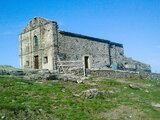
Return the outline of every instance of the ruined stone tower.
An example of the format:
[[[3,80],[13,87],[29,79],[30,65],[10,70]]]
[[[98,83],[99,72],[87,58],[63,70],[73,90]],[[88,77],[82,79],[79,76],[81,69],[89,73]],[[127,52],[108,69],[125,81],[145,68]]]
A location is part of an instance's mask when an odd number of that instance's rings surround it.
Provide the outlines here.
[[[150,71],[150,66],[146,64],[142,63],[126,57],[124,55],[123,45],[118,43],[112,42],[111,41],[97,38],[69,32],[58,30],[57,22],[52,21],[39,17],[35,17],[28,23],[24,30],[20,33],[19,37],[20,51],[20,67],[22,68],[43,69],[56,70],[61,67],[68,67],[73,68],[77,67],[81,68],[97,70],[104,69],[110,69],[115,67],[115,69],[129,70],[144,71]]]

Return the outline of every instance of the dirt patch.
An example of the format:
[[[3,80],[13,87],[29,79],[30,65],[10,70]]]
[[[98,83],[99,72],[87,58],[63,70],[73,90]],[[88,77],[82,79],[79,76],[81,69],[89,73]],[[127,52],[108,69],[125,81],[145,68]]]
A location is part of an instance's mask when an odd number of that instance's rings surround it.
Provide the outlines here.
[[[139,109],[134,107],[121,105],[121,106],[118,107],[114,109],[112,109],[109,111],[103,112],[99,114],[100,118],[103,118],[111,120],[118,120],[116,119],[121,120],[139,120],[143,119],[148,120],[148,119],[143,111],[139,110]]]

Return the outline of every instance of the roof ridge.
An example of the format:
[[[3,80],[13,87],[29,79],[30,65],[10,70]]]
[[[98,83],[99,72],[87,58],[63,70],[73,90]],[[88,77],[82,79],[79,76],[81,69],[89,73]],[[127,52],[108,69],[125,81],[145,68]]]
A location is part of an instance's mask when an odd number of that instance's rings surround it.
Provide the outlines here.
[[[77,33],[68,32],[68,31],[59,30],[58,29],[59,33],[67,35],[72,36],[83,38],[84,38],[92,40],[101,42],[110,43],[110,44],[118,46],[123,47],[123,44],[118,43],[110,41],[110,40],[103,39],[90,36],[86,35],[84,35]]]

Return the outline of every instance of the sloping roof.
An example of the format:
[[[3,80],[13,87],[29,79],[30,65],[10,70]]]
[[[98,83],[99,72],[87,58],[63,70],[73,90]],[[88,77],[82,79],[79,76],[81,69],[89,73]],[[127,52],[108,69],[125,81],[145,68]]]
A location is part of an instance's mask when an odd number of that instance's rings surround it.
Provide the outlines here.
[[[35,28],[40,26],[41,25],[48,24],[46,23],[55,22],[44,18],[38,17],[34,17],[27,25],[21,33],[24,33],[29,31]]]
[[[21,33],[22,34],[34,29],[42,25],[49,23],[56,23],[57,25],[57,22],[53,21],[40,17],[34,17],[27,25]],[[59,33],[69,36],[82,38],[87,39],[94,41],[102,42],[105,43],[109,43],[111,45],[115,45],[121,47],[123,47],[123,45],[115,42],[112,42],[108,40],[97,38],[89,36],[79,34],[75,33],[68,32],[60,30],[59,29]]]
[[[66,32],[66,31],[59,30],[59,33],[65,35],[73,37],[77,37],[87,39],[94,41],[96,41],[106,43],[113,45],[120,46],[118,47],[123,47],[123,44],[118,43],[114,42],[112,42],[109,40],[102,39],[94,37],[84,35],[70,32]]]

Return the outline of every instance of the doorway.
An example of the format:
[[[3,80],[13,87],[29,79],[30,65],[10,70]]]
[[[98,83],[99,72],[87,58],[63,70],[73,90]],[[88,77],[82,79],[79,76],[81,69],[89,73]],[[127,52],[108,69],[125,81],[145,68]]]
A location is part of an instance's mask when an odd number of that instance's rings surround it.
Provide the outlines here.
[[[34,56],[34,67],[35,69],[39,69],[39,57],[38,56]]]
[[[84,56],[84,76],[87,77],[88,71],[90,67],[89,58],[89,56]]]
[[[89,56],[84,56],[84,61],[85,69],[89,69]]]

